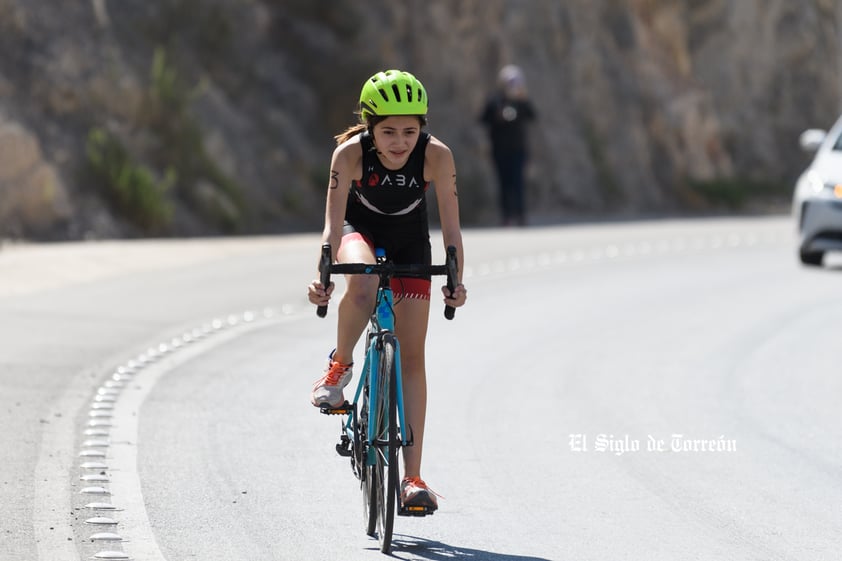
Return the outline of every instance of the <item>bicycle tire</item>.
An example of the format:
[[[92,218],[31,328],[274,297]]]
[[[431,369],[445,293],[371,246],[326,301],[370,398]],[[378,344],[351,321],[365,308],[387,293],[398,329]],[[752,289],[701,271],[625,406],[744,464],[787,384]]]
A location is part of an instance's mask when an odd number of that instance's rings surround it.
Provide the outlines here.
[[[367,463],[367,449],[371,446],[363,447],[362,443],[368,440],[368,426],[370,399],[370,389],[367,381],[363,389],[361,406],[357,426],[357,439],[360,444],[359,464],[360,482],[363,500],[363,511],[366,534],[376,538],[377,522],[378,495],[377,490],[383,477],[376,472],[377,465],[371,467]]]
[[[396,342],[393,336],[385,335],[380,342],[379,361],[377,365],[377,380],[378,384],[373,393],[368,385],[364,386],[358,426],[361,440],[366,440],[368,436],[369,409],[374,408],[375,414],[375,441],[368,444],[368,449],[374,453],[374,465],[367,464],[367,450],[363,451],[362,458],[365,463],[361,484],[366,532],[369,536],[378,538],[381,552],[390,553],[399,486],[398,449],[400,444],[398,438],[397,406],[396,397]]]
[[[387,412],[388,423],[384,456],[377,455],[380,459],[385,456],[386,464],[380,472],[386,472],[385,485],[381,485],[383,502],[378,510],[378,537],[382,553],[386,554],[390,553],[399,487],[398,450],[400,443],[398,437],[397,406],[396,391],[397,384],[396,375],[396,341],[392,335],[385,335],[383,339],[383,347],[381,351],[380,378],[388,381],[388,402],[384,404]]]

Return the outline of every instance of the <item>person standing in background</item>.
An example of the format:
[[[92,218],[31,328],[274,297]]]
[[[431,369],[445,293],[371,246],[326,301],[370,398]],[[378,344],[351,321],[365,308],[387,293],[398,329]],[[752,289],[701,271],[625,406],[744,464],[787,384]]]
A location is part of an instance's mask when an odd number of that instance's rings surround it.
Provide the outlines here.
[[[535,118],[535,110],[528,97],[526,85],[522,70],[514,65],[506,65],[500,71],[498,77],[498,88],[489,96],[479,120],[488,127],[492,148],[492,157],[499,185],[500,201],[503,226],[526,226],[526,220],[524,194],[525,168],[528,158],[527,124]]]

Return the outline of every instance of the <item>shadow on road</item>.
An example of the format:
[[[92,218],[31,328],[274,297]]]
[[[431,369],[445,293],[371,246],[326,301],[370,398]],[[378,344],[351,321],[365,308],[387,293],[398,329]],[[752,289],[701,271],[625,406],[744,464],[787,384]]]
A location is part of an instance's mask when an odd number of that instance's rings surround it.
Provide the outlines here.
[[[407,535],[394,535],[393,541],[392,557],[399,559],[418,559],[432,561],[450,561],[457,560],[480,561],[551,561],[544,558],[501,553],[460,547]]]

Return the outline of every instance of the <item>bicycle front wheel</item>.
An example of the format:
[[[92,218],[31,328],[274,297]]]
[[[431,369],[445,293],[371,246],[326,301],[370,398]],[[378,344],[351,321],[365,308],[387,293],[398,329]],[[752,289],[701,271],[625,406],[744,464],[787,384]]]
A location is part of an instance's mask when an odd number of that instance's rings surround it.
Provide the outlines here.
[[[373,454],[375,449],[368,443],[369,433],[368,429],[369,421],[369,409],[375,407],[370,398],[373,393],[376,399],[377,392],[376,387],[373,391],[367,382],[363,389],[361,405],[357,428],[357,439],[361,444],[359,459],[360,473],[360,479],[363,501],[363,510],[366,534],[373,537],[377,536],[378,491],[382,487],[383,475],[378,463],[369,464],[369,450]]]
[[[392,336],[383,336],[378,367],[377,387],[368,405],[374,409],[375,437],[371,444],[374,454],[374,462],[366,468],[367,510],[368,514],[367,527],[370,536],[375,529],[382,553],[390,553],[399,482],[398,455],[399,440],[398,435],[396,392],[396,343]]]

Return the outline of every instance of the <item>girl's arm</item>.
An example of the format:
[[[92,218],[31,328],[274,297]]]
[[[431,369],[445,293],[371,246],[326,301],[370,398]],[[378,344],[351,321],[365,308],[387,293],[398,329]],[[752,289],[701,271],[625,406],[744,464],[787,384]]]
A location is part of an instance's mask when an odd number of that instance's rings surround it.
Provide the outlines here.
[[[348,196],[352,181],[361,177],[361,148],[357,137],[342,144],[335,149],[331,159],[325,214],[325,225],[322,238],[322,243],[330,243],[332,250],[332,259],[335,263],[341,240]]]
[[[352,181],[361,177],[361,161],[362,153],[358,138],[354,138],[340,145],[334,150],[331,161],[326,203],[325,218],[325,224],[322,237],[322,243],[330,243],[332,252],[332,262],[335,262],[341,241],[348,195]],[[312,281],[308,288],[308,297],[311,303],[321,306],[327,304],[334,287],[333,283],[327,287],[323,286],[317,275],[316,279]]]
[[[427,173],[425,179],[433,182],[437,200],[443,239],[445,248],[451,245],[456,248],[458,268],[458,284],[451,299],[444,288],[446,303],[455,307],[461,306],[465,301],[467,292],[462,284],[462,276],[464,268],[464,255],[459,215],[459,211],[455,164],[451,150],[433,136],[427,148]]]

